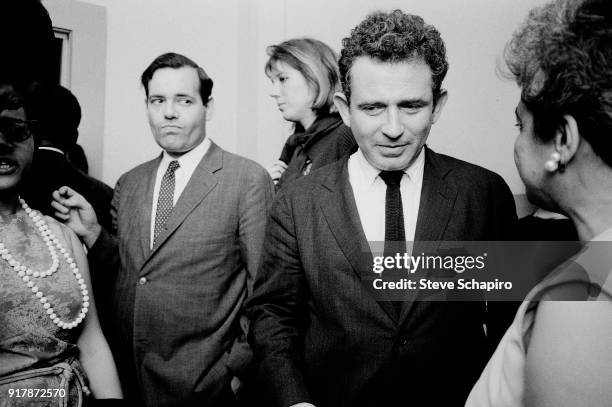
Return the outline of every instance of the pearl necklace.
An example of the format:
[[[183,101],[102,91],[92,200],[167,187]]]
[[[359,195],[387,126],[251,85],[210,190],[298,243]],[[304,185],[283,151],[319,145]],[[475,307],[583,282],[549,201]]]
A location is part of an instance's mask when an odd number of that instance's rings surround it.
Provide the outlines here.
[[[33,210],[27,205],[23,199],[19,198],[20,205],[36,226],[52,258],[52,264],[50,268],[42,272],[37,272],[17,261],[9,252],[4,244],[0,242],[0,257],[6,261],[14,270],[36,297],[44,308],[46,313],[55,325],[63,329],[72,329],[79,325],[84,319],[88,311],[89,305],[89,299],[87,287],[83,278],[75,262],[67,251],[60,243],[49,228],[44,219],[37,211]],[[42,278],[53,275],[59,268],[59,262],[56,248],[62,254],[75,277],[78,283],[82,296],[82,305],[81,310],[76,318],[72,321],[68,322],[61,320],[47,299],[35,283],[32,278]]]

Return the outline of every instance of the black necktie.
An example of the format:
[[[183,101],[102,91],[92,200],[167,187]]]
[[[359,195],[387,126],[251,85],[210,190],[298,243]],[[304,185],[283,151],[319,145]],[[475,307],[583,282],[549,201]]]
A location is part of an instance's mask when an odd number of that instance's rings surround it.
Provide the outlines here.
[[[173,200],[175,185],[175,172],[180,166],[177,160],[170,161],[170,163],[162,179],[160,187],[156,211],[154,231],[153,246],[156,244],[159,236],[165,228],[168,219],[173,207]]]
[[[404,219],[402,202],[400,190],[400,183],[404,173],[403,171],[382,171],[379,175],[386,185],[385,212],[385,231],[384,256],[395,256],[397,252],[405,253],[405,240]],[[400,270],[395,269],[388,270],[387,277],[394,280],[399,280],[402,276]],[[400,301],[393,301],[392,303],[399,319],[402,304]]]
[[[405,241],[404,220],[403,209],[400,190],[400,184],[404,171],[382,171],[379,175],[387,186],[385,204],[385,242],[398,242]],[[388,245],[385,243],[385,252],[387,252]]]

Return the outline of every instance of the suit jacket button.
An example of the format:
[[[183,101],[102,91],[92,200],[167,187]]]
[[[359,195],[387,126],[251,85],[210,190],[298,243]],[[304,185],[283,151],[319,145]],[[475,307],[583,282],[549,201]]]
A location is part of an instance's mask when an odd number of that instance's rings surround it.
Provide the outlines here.
[[[147,283],[147,281],[146,277],[141,277],[138,282],[141,285],[143,285]]]

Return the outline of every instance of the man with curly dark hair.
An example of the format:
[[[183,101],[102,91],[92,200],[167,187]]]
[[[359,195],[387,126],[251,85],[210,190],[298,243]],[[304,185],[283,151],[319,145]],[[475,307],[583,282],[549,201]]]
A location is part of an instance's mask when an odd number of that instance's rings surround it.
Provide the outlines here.
[[[516,217],[511,191],[498,175],[474,165],[431,151],[425,144],[431,128],[439,117],[448,95],[441,85],[448,68],[444,44],[437,30],[420,17],[398,11],[371,14],[344,39],[340,62],[343,91],[334,97],[345,124],[350,127],[360,148],[351,156],[313,172],[279,194],[269,220],[262,261],[248,308],[251,324],[250,339],[258,361],[263,393],[270,396],[266,406],[392,406],[401,405],[462,406],[498,337],[485,335],[483,323],[490,334],[498,331],[487,320],[488,312],[483,301],[463,302],[417,301],[424,295],[413,289],[404,296],[386,291],[376,291],[370,242],[382,242],[385,257],[408,251],[406,241],[502,240],[508,238]]]
[[[431,71],[434,98],[437,102],[445,93],[442,89],[442,83],[447,73],[449,65],[446,56],[445,44],[434,26],[426,24],[420,16],[404,14],[400,10],[396,10],[391,13],[374,13],[367,19],[353,30],[350,37],[345,38],[342,43],[343,47],[339,64],[342,86],[344,94],[348,100],[351,94],[350,71],[353,64],[358,57],[367,56],[382,62],[388,62],[395,63],[420,58],[426,63]]]

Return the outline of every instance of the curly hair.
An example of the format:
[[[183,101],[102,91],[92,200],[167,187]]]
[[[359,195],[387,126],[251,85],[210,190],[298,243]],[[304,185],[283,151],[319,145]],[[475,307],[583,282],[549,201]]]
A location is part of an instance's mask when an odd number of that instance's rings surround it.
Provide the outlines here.
[[[576,120],[582,137],[586,139],[595,151],[608,165],[612,167],[612,3],[608,0],[557,0],[531,11],[526,20],[515,33],[505,49],[504,58],[511,75],[521,88],[521,99],[534,116],[534,133],[540,140],[547,141],[552,139],[563,124],[563,115],[572,115]]]
[[[271,45],[266,49],[269,59],[265,66],[265,74],[270,76],[275,62],[282,62],[287,64],[298,71],[303,75],[314,94],[313,109],[319,114],[325,114],[334,110],[333,97],[335,93],[340,90],[340,85],[337,58],[336,53],[326,44],[318,40],[310,38],[295,38],[283,42],[277,45]]]
[[[445,46],[440,34],[434,26],[425,23],[421,17],[405,13],[400,10],[395,10],[389,13],[377,12],[371,14],[351,31],[351,35],[342,40],[342,49],[339,62],[339,67],[343,92],[350,103],[350,70],[356,59],[364,56],[384,62],[396,62],[422,60],[428,65],[432,73],[434,102],[442,94],[441,86],[448,69]]]

